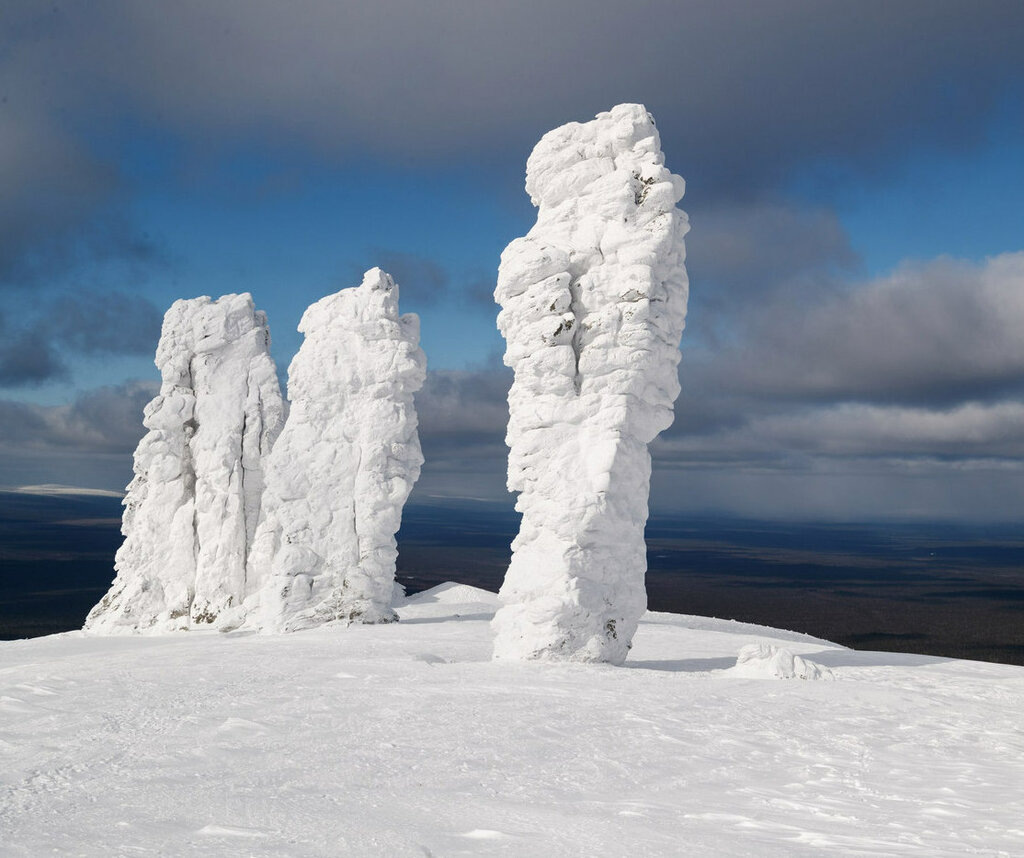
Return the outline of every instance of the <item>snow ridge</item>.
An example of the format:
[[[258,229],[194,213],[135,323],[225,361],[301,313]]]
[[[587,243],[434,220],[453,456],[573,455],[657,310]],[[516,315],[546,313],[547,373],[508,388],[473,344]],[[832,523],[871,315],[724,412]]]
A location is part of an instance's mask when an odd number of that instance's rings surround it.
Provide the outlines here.
[[[117,575],[108,593],[89,613],[84,628],[95,633],[159,633],[221,624],[225,615],[238,608],[247,595],[246,554],[258,520],[263,486],[262,461],[273,445],[284,419],[284,405],[269,348],[270,336],[265,314],[255,309],[249,293],[175,301],[165,316],[155,360],[163,378],[160,393],[146,406],[143,423],[148,430],[134,454],[134,478],[126,490],[122,528],[125,539],[114,560]]]
[[[671,424],[678,383],[679,342],[685,320],[688,289],[683,238],[688,230],[687,215],[675,207],[686,186],[665,167],[655,122],[642,105],[623,104],[587,123],[570,123],[545,134],[528,159],[526,188],[538,210],[537,222],[526,236],[515,240],[503,251],[495,298],[502,307],[497,324],[507,343],[505,363],[516,371],[510,394],[508,488],[519,493],[516,508],[524,515],[494,622],[496,658],[623,662],[646,602],[644,532],[651,465],[647,444]]]
[[[419,345],[419,318],[414,314],[398,315],[398,287],[387,273],[376,267],[366,273],[361,285],[323,298],[307,309],[298,328],[306,338],[289,369],[289,391],[292,401],[288,421],[267,463],[263,515],[249,559],[249,577],[262,589],[247,607],[246,625],[265,631],[292,631],[335,620],[366,623],[389,622],[398,618],[391,606],[397,551],[395,538],[404,505],[423,464],[413,397],[425,380],[426,359]]]

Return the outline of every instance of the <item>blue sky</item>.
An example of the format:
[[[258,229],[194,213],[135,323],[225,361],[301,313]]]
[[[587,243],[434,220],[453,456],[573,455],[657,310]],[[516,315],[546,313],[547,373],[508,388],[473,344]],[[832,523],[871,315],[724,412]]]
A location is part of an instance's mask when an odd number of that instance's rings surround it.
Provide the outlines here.
[[[400,281],[403,310],[419,313],[431,377],[418,400],[427,465],[413,500],[439,495],[485,496],[503,503],[505,369],[490,296],[502,247],[532,224],[533,211],[522,188],[526,156],[544,131],[627,100],[644,102],[657,119],[669,167],[686,178],[691,296],[676,424],[655,445],[654,509],[790,517],[933,517],[1019,520],[1024,513],[1024,313],[1024,6],[1010,2],[648,2],[472,3],[182,2],[166,7],[116,2],[47,5],[15,1],[0,16],[0,166],[9,186],[0,200],[0,486],[48,482],[117,489],[127,481],[142,408],[158,379],[152,360],[161,314],[175,298],[249,291],[269,318],[281,375],[301,341],[294,329],[305,306],[325,294],[358,283],[363,269],[380,264]]]

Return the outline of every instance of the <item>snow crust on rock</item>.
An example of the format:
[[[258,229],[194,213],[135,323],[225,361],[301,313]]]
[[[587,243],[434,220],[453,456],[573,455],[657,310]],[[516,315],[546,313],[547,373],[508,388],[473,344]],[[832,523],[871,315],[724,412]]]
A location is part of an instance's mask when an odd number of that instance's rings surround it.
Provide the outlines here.
[[[651,465],[647,444],[671,424],[679,387],[677,368],[688,295],[684,243],[689,219],[675,206],[684,193],[684,181],[665,167],[657,128],[644,106],[624,103],[586,123],[570,123],[545,134],[528,159],[526,188],[538,210],[537,222],[525,237],[514,240],[502,254],[495,298],[502,308],[497,324],[507,343],[505,363],[516,371],[510,395],[508,489],[519,493],[516,507],[523,516],[494,624],[496,658],[623,662],[646,602],[644,536]]]
[[[789,649],[762,642],[745,645],[739,652],[735,666],[727,671],[731,675],[744,678],[795,679],[812,680],[830,680],[834,678],[831,669],[795,654]]]
[[[160,393],[145,407],[143,423],[148,430],[134,454],[134,477],[125,495],[122,531],[125,539],[114,560],[117,575],[107,595],[90,611],[84,629],[105,634],[140,632],[160,633],[219,624],[226,612],[234,611],[250,593],[246,573],[246,555],[259,518],[263,481],[262,465],[284,421],[284,405],[269,348],[270,336],[265,314],[255,309],[249,293],[175,301],[165,316],[155,361],[162,378]]]
[[[390,276],[376,267],[366,273],[361,285],[323,298],[306,309],[299,326],[306,339],[289,368],[290,415],[267,463],[263,515],[249,559],[249,577],[263,587],[249,607],[246,625],[268,631],[292,631],[335,620],[370,623],[396,620],[392,604],[397,547],[395,539],[404,505],[423,464],[413,395],[424,383],[426,359],[419,345],[419,318],[414,314],[398,315],[398,287]]]

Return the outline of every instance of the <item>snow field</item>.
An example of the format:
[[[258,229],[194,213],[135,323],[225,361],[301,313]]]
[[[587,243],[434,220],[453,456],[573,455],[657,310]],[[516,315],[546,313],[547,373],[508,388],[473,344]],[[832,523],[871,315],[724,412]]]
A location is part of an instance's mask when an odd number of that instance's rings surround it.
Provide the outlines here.
[[[1024,853],[1019,801],[1024,781],[1024,670],[1012,666],[848,650],[806,636],[726,621],[655,613],[643,616],[626,668],[582,664],[491,662],[489,622],[497,604],[494,595],[462,585],[442,585],[399,606],[402,623],[383,626],[329,626],[284,636],[199,632],[160,637],[99,637],[73,633],[0,645],[0,854],[289,856],[626,855],[1018,855]],[[832,671],[833,682],[737,678],[731,671],[741,647],[762,643],[785,649]]]

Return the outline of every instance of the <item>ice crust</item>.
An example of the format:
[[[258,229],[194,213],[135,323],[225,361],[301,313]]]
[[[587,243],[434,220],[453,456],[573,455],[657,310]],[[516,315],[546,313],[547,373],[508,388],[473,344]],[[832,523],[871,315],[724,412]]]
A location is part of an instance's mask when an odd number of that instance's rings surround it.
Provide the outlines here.
[[[134,452],[134,476],[125,496],[122,532],[125,538],[115,558],[116,577],[108,593],[89,613],[84,629],[98,633],[159,633],[218,625],[251,594],[246,574],[246,555],[259,518],[263,481],[262,464],[284,422],[284,405],[269,348],[270,337],[265,314],[256,310],[248,293],[176,301],[166,313],[155,358],[162,377],[161,391],[145,408],[143,421],[148,431]]]
[[[624,103],[586,123],[570,123],[545,134],[528,159],[526,188],[538,210],[536,225],[503,251],[495,297],[501,308],[497,324],[507,343],[504,362],[516,372],[510,395],[508,489],[519,493],[516,507],[524,516],[500,597],[502,605],[493,622],[495,658],[623,662],[646,602],[644,537],[651,465],[647,444],[671,424],[679,387],[677,368],[688,295],[684,243],[689,219],[675,206],[684,194],[684,181],[665,168],[657,128],[644,106]]]
[[[249,558],[249,578],[262,588],[247,606],[246,626],[269,632],[292,631],[335,620],[370,623],[391,621],[397,618],[391,606],[397,553],[395,538],[404,505],[423,464],[413,395],[424,383],[426,359],[419,345],[419,318],[414,314],[398,315],[398,287],[389,275],[375,267],[366,273],[361,285],[323,298],[307,309],[298,328],[306,337],[289,370],[290,415],[267,463],[262,519]]]

